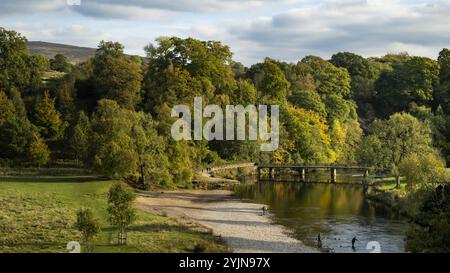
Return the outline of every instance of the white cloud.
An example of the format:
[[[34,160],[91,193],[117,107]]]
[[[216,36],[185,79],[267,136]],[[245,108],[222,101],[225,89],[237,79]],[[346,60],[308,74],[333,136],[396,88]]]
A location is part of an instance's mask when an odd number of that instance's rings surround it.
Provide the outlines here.
[[[350,51],[366,56],[382,55],[388,52],[408,51],[412,54],[436,57],[441,48],[450,46],[450,0],[327,0],[323,1],[313,0],[174,0],[170,1],[162,0],[82,0],[81,6],[68,6],[65,0],[42,0],[38,1],[24,0],[9,1],[0,0],[0,24],[23,33],[32,40],[42,40],[94,47],[102,39],[120,41],[133,53],[142,53],[143,46],[162,35],[169,36],[174,35],[209,40],[219,40],[231,47],[236,59],[248,65],[261,60],[266,56],[278,59],[295,62],[307,55],[317,55],[327,58],[338,51]]]
[[[339,1],[327,1],[320,4],[291,10],[274,15],[269,18],[259,18],[229,26],[229,33],[241,40],[251,41],[256,43],[262,48],[258,55],[265,55],[280,59],[291,61],[296,61],[305,55],[313,54],[328,57],[339,51],[351,51],[365,55],[380,55],[390,52],[408,51],[413,54],[420,54],[435,57],[441,48],[450,45],[450,21],[447,16],[450,12],[450,1],[436,1],[426,4],[410,4],[399,1],[363,0],[341,0]],[[247,51],[247,55],[255,53]]]

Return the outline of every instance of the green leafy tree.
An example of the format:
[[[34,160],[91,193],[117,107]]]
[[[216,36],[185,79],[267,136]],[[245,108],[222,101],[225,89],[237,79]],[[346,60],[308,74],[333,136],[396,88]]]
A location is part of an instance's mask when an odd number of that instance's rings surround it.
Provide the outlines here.
[[[430,106],[432,102],[434,90],[438,86],[439,80],[439,65],[436,61],[423,57],[412,57],[404,63],[394,66],[394,70],[382,73],[376,83],[377,94],[377,98],[380,104],[382,113],[387,117],[393,113],[407,110],[412,101],[419,105],[425,105]]]
[[[6,121],[12,119],[15,115],[15,108],[11,101],[8,98],[4,92],[0,91],[0,125],[4,123]]]
[[[163,139],[157,135],[156,127],[150,115],[136,112],[122,108],[114,101],[105,99],[98,102],[99,106],[93,116],[92,123],[93,136],[92,143],[92,151],[94,168],[103,173],[112,177],[127,178],[139,177],[140,184],[146,187],[151,183],[159,184],[170,183],[171,179],[167,171],[168,160],[164,153],[165,147]]]
[[[28,148],[30,143],[32,139],[32,135],[33,129],[30,123],[27,119],[20,119],[16,117],[7,120],[0,125],[0,158],[17,159],[24,159],[28,153]]]
[[[92,118],[93,140],[92,138],[93,159],[94,168],[102,173],[111,177],[116,177],[123,178],[130,174],[135,168],[137,162],[134,151],[134,147],[131,135],[131,122],[125,110],[118,105],[115,101],[104,99],[98,102],[98,107]]]
[[[126,188],[126,186],[121,183],[115,183],[110,189],[108,193],[108,220],[110,224],[117,228],[118,232],[118,244],[123,245],[127,243],[127,230],[128,226],[134,222],[136,218],[136,214],[135,210],[133,206],[133,202],[135,199],[135,195],[133,192]]]
[[[289,100],[293,105],[304,109],[313,111],[317,113],[323,117],[327,117],[326,106],[323,102],[320,96],[316,91],[312,90],[295,90],[291,96],[290,95]]]
[[[45,69],[45,60],[40,56],[33,56],[29,53],[27,45],[27,39],[20,34],[14,31],[10,31],[0,27],[0,90],[3,90],[7,92],[14,87],[25,93],[31,93],[37,91],[40,87],[42,74]]]
[[[163,138],[158,135],[154,122],[150,116],[141,112],[136,114],[136,120],[131,129],[131,134],[133,138],[135,152],[137,159],[138,170],[140,177],[139,181],[142,186],[142,188],[147,189],[150,185],[152,183],[163,185],[167,185],[171,182],[171,178],[168,169],[170,165],[168,159],[164,153],[165,153],[166,146]]]
[[[400,162],[399,169],[400,174],[405,177],[405,179],[410,189],[413,189],[418,186],[427,186],[431,184],[445,183],[449,178],[446,169],[445,160],[436,152],[429,152],[420,154],[414,153],[407,156]]]
[[[92,243],[94,238],[100,231],[100,225],[97,219],[95,219],[91,210],[81,208],[83,209],[78,210],[77,215],[77,220],[75,224],[75,228],[81,233],[83,241],[86,247],[86,252],[91,253],[93,249]]]
[[[27,112],[25,104],[21,96],[21,93],[14,87],[10,89],[9,93],[9,97],[11,101],[11,102],[14,106],[15,112],[17,116],[18,117],[22,119],[27,119]]]
[[[341,52],[333,55],[330,62],[334,64],[337,67],[341,67],[346,68],[351,77],[351,91],[352,97],[358,105],[358,113],[361,117],[370,119],[371,121],[375,116],[375,95],[376,97],[375,82],[382,71],[387,71],[391,69],[391,66],[372,59],[366,59],[353,53],[347,52]]]
[[[141,88],[142,76],[141,66],[131,60],[124,54],[122,45],[118,43],[108,42],[102,41],[100,44],[96,54],[92,61],[93,65],[93,72],[91,80],[94,89],[97,94],[97,99],[107,98],[108,99],[114,100],[122,107],[129,109],[135,109],[136,105],[140,102],[141,98],[140,92]]]
[[[268,58],[266,58],[264,62],[260,64],[257,64],[251,67],[248,73],[250,74],[256,87],[258,91],[258,99],[260,103],[271,104],[284,104],[289,94],[290,82],[286,79],[285,75],[276,62]]]
[[[154,114],[157,107],[165,103],[170,107],[176,104],[185,103],[191,103],[194,96],[202,96],[205,103],[209,103],[216,99],[213,103],[229,102],[233,94],[237,87],[231,67],[232,59],[231,61],[232,54],[229,48],[216,41],[201,41],[191,38],[183,39],[176,37],[161,37],[156,40],[156,44],[151,44],[146,47],[146,51],[148,60],[148,68],[145,74],[144,81],[144,106],[147,111]]]
[[[439,54],[438,61],[440,68],[440,74],[439,72],[440,82],[439,87],[435,90],[434,99],[434,106],[436,107],[440,104],[447,115],[450,115],[450,50],[444,48]]]
[[[28,152],[30,161],[38,166],[38,168],[48,163],[50,159],[50,151],[48,147],[44,141],[38,134],[34,134],[33,139],[29,147],[29,148]]]
[[[379,169],[390,169],[392,173],[396,178],[398,188],[400,185],[400,173],[398,169],[399,165],[405,157],[413,153],[422,153],[430,151],[432,141],[430,127],[409,114],[405,113],[398,113],[393,115],[387,120],[383,121],[379,120],[375,120],[369,127],[369,135],[365,137],[361,145],[359,154],[361,162],[374,166]]]
[[[450,251],[450,197],[450,185],[446,184],[447,185],[441,185],[430,191],[427,191],[423,193],[426,197],[420,208],[420,212],[413,218],[413,222],[407,232],[405,240],[407,242],[405,247],[407,251],[416,252],[447,253]]]
[[[71,65],[69,62],[68,58],[65,55],[61,54],[56,54],[53,59],[50,60],[50,69],[61,72],[66,72],[64,73],[70,72],[72,66]]]
[[[70,134],[68,142],[72,156],[76,159],[77,163],[80,159],[84,163],[88,160],[90,144],[92,133],[91,125],[89,119],[83,111],[80,111],[77,118],[75,125],[69,130]]]
[[[43,96],[37,102],[34,109],[34,124],[38,127],[40,132],[44,138],[51,140],[59,139],[61,137],[64,130],[64,125],[61,118],[61,114],[55,109],[55,99],[50,97],[49,92],[45,91]]]
[[[315,56],[308,56],[304,58],[296,65],[297,77],[295,85],[300,87],[303,90],[315,91],[320,96],[321,100],[325,105],[326,115],[328,122],[337,119],[343,121],[349,119],[356,119],[356,105],[351,99],[351,78],[346,68],[336,67],[331,63]]]

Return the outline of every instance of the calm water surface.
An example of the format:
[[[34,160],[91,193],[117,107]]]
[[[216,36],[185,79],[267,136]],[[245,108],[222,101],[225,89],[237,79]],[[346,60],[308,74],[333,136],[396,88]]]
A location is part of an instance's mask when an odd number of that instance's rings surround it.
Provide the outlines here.
[[[382,252],[404,252],[404,234],[407,228],[407,222],[391,212],[366,200],[362,185],[315,183],[283,182],[260,182],[258,183],[245,183],[236,189],[236,195],[241,198],[250,199],[269,206],[269,210],[275,221],[289,228],[294,231],[295,236],[307,244],[313,246],[317,246],[317,235],[321,234],[323,248],[335,252],[371,252],[366,249],[368,241],[378,241]],[[354,236],[358,239],[354,250],[351,246],[351,241]]]

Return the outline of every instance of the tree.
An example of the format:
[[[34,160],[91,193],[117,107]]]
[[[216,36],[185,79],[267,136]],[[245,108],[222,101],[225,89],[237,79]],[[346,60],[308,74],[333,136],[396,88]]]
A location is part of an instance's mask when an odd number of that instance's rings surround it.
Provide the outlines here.
[[[81,232],[82,236],[83,242],[86,246],[86,250],[89,254],[93,250],[92,245],[93,238],[100,232],[100,226],[97,219],[95,219],[91,210],[81,208],[77,213],[77,220],[75,224],[76,229]]]
[[[115,101],[104,99],[99,101],[97,109],[93,116],[92,121],[93,136],[92,141],[92,162],[95,169],[100,172],[111,177],[115,177],[124,178],[136,169],[137,160],[134,151],[134,145],[130,134],[131,130],[131,122],[127,112],[122,108]]]
[[[34,131],[28,119],[21,119],[16,117],[7,120],[0,125],[0,158],[17,159],[24,159],[28,153],[29,144],[32,139],[32,132]]]
[[[27,39],[20,34],[14,31],[10,31],[0,27],[0,90],[3,90],[7,92],[13,87],[17,88],[23,92],[27,93],[38,90],[40,86],[42,73],[45,65],[43,62],[42,56],[33,56],[29,53],[27,45]]]
[[[9,92],[9,96],[10,100],[14,107],[15,112],[18,118],[25,119],[27,119],[27,112],[26,107],[19,91],[14,87],[12,88],[11,88]]]
[[[406,178],[406,181],[410,189],[413,189],[417,186],[427,186],[430,184],[435,184],[444,183],[450,179],[446,172],[446,167],[445,162],[442,158],[437,152],[431,152],[429,153],[424,153],[420,154],[414,153],[408,155],[400,162],[399,169],[400,174]]]
[[[425,200],[421,205],[420,212],[413,218],[413,222],[406,234],[406,245],[405,247],[407,251],[416,252],[449,253],[450,249],[450,205],[450,185],[446,184],[437,187],[430,191],[424,192]]]
[[[281,144],[281,149],[277,152],[282,153],[283,149],[287,152],[293,162],[300,163],[331,163],[335,161],[335,154],[331,147],[331,141],[329,135],[327,134],[328,126],[324,118],[314,112],[300,108],[290,106],[284,111],[285,120],[284,118],[282,128],[286,130],[287,135],[280,136]],[[282,161],[286,162],[288,160],[284,159]]]
[[[342,123],[338,120],[334,120],[331,126],[330,131],[330,135],[332,147],[336,154],[336,162],[343,164],[353,164],[357,163],[357,153],[362,137],[363,132],[357,120],[352,120]]]
[[[322,58],[314,56],[307,56],[300,61],[297,65],[297,69],[304,75],[310,74],[314,80],[318,82],[317,88],[316,90],[320,95],[325,96],[333,94],[338,95],[344,98],[347,98],[351,95],[350,76],[345,68],[340,68],[336,67],[331,63],[322,59]]]
[[[396,177],[397,187],[400,187],[400,174],[398,170],[399,165],[404,158],[413,153],[422,153],[430,151],[432,141],[430,127],[409,114],[405,113],[398,113],[393,115],[387,120],[383,121],[379,120],[375,120],[369,127],[369,135],[363,139],[359,154],[361,162],[372,165],[378,169],[390,169],[393,175]]]
[[[447,115],[450,115],[450,57],[450,50],[444,48],[439,54],[438,61],[440,68],[440,82],[439,87],[435,90],[434,99],[434,106],[436,107],[440,104]]]
[[[115,183],[110,189],[108,193],[108,206],[107,210],[109,215],[108,218],[109,223],[118,229],[118,244],[123,245],[127,243],[127,227],[135,221],[136,215],[135,209],[133,207],[133,202],[135,198],[135,195],[121,183]]]
[[[341,52],[333,55],[330,62],[334,64],[337,67],[341,67],[346,68],[351,77],[351,95],[357,104],[358,106],[358,114],[364,118],[373,119],[375,112],[375,97],[376,93],[375,86],[375,81],[378,79],[380,72],[389,70],[391,68],[389,64],[385,64],[373,59],[366,59],[353,53],[347,52]]]
[[[156,40],[156,44],[150,44],[145,48],[148,60],[148,67],[144,77],[144,102],[145,110],[153,114],[156,113],[155,109],[165,103],[170,107],[177,104],[191,102],[194,96],[202,96],[205,103],[209,103],[216,99],[214,103],[229,102],[233,94],[237,87],[231,67],[232,59],[232,53],[228,47],[216,41],[201,41],[191,38],[183,39],[176,37],[161,37]]]
[[[273,60],[266,58],[264,62],[260,64],[257,64],[251,67],[248,72],[252,78],[255,85],[259,93],[258,95],[258,99],[261,103],[268,104],[284,104],[289,94],[290,83],[286,78],[283,72],[277,64]]]
[[[250,80],[239,80],[237,83],[237,88],[235,93],[233,94],[232,99],[232,103],[235,105],[244,105],[244,106],[248,105],[255,104],[257,99],[257,91],[255,87]]]
[[[326,106],[323,102],[320,96],[316,91],[312,90],[294,90],[292,94],[289,98],[289,100],[293,105],[304,109],[313,111],[326,118],[327,114],[326,110]]]
[[[29,158],[31,162],[35,164],[39,167],[40,169],[41,165],[47,164],[50,159],[50,151],[44,141],[38,134],[34,134],[33,139],[30,145],[28,153],[29,153]]]
[[[92,147],[92,159],[95,169],[109,176],[130,179],[134,179],[134,177],[139,177],[140,185],[147,187],[150,182],[157,184],[163,184],[168,183],[172,180],[167,172],[168,161],[164,153],[165,146],[162,138],[157,135],[156,127],[150,115],[121,108],[115,101],[103,99],[98,102],[98,107],[93,116],[92,125],[93,137],[91,141]]]
[[[0,91],[0,125],[2,124],[6,121],[12,119],[15,115],[15,110],[14,106],[8,98],[4,92]]]
[[[393,71],[387,71],[382,73],[376,83],[377,94],[377,98],[382,108],[382,112],[386,117],[396,112],[406,111],[411,102],[414,102],[418,105],[423,105],[430,106],[432,102],[434,90],[438,86],[439,80],[439,65],[436,61],[423,57],[410,57],[405,63],[395,65]]]
[[[50,69],[61,72],[65,72],[66,73],[70,72],[71,68],[71,64],[69,63],[68,59],[65,55],[61,54],[56,54],[53,59],[50,60]]]
[[[141,98],[140,92],[141,88],[142,76],[141,66],[131,60],[124,54],[122,45],[118,43],[108,42],[102,41],[97,50],[96,56],[92,59],[93,67],[93,72],[91,80],[94,89],[97,95],[97,99],[107,98],[108,99],[114,100],[122,107],[129,109],[135,109],[136,105],[140,102]]]
[[[72,155],[77,161],[82,160],[85,164],[89,155],[89,149],[91,140],[92,132],[91,125],[89,119],[83,111],[80,111],[75,124],[70,131],[69,142],[70,151]]]
[[[149,115],[141,112],[136,114],[136,120],[131,129],[131,134],[133,138],[134,148],[137,158],[137,165],[140,177],[139,181],[143,189],[147,189],[151,182],[158,184],[167,184],[172,180],[167,168],[175,163],[172,160],[170,165],[168,159],[164,153],[166,147],[163,138],[157,135],[157,133],[154,122]]]
[[[55,108],[55,99],[50,97],[49,92],[45,91],[43,97],[39,99],[35,106],[34,113],[34,124],[38,127],[40,132],[45,139],[51,140],[55,140],[60,138],[64,129],[64,125],[61,119],[61,115]]]
[[[298,86],[303,86],[302,89],[305,90],[315,91],[321,97],[321,101],[325,104],[326,117],[329,122],[335,119],[343,121],[349,119],[356,119],[356,105],[351,99],[351,81],[350,76],[346,69],[336,67],[331,63],[315,56],[307,56],[300,61],[296,66],[297,75],[296,84]]]

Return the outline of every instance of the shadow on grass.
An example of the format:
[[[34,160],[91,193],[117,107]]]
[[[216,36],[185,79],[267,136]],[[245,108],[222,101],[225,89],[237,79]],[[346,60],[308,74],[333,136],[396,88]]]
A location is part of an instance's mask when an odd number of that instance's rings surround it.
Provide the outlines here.
[[[5,182],[28,183],[77,183],[98,182],[102,182],[110,180],[104,177],[88,176],[63,177],[51,177],[41,176],[43,177],[35,176],[19,176],[15,177],[13,176],[9,176],[5,177],[1,176],[0,179],[0,183]]]
[[[2,245],[2,247],[6,247],[6,249],[11,248],[16,248],[22,250],[20,251],[29,252],[44,252],[47,250],[50,252],[57,250],[61,252],[68,252],[70,251],[66,249],[67,245],[67,244],[58,243],[40,242],[35,242],[31,243],[7,243]],[[0,251],[1,253],[1,249],[0,247]]]
[[[192,227],[181,225],[177,225],[156,223],[154,224],[134,225],[129,227],[127,230],[129,232],[155,233],[160,232],[176,232],[193,234],[202,235],[209,234],[213,234],[209,231],[205,231],[193,230]],[[105,227],[107,228],[102,228],[102,231],[112,233],[117,232],[117,229],[113,227]]]

